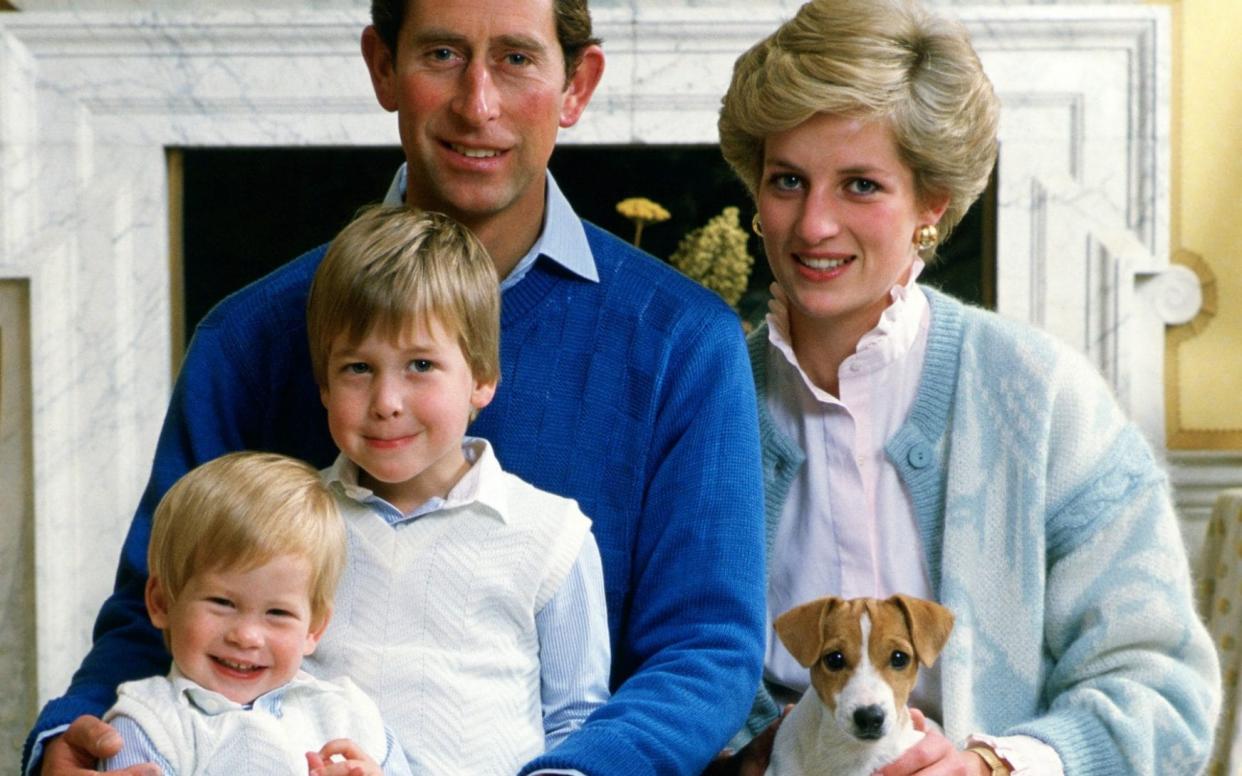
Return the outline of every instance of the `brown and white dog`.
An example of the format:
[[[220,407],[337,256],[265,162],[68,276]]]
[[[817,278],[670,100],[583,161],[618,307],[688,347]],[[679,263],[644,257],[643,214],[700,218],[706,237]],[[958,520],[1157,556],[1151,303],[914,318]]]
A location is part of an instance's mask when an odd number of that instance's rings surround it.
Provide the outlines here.
[[[898,595],[885,599],[828,597],[795,607],[777,618],[774,624],[781,641],[800,664],[810,668],[811,686],[782,722],[776,736],[767,775],[772,776],[864,776],[889,763],[924,736],[913,728],[906,704],[917,677],[917,665],[932,666],[949,637],[954,617],[948,609],[931,601]]]

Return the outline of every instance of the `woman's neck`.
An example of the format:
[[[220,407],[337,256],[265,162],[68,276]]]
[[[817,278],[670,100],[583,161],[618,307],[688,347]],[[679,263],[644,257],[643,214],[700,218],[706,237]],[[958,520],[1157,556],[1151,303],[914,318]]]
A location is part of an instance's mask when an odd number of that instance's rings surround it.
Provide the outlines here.
[[[789,328],[790,342],[799,365],[813,384],[833,396],[839,398],[839,371],[842,363],[856,351],[859,342],[865,334],[875,328],[883,311],[882,307],[872,315],[866,317],[856,316],[844,319],[819,319],[802,316],[791,308],[789,316]]]

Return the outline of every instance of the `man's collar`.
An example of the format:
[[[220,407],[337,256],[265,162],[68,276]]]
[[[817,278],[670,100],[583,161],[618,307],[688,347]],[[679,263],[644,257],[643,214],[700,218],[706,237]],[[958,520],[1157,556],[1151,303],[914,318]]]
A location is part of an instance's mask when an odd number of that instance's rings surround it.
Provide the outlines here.
[[[546,196],[543,228],[532,247],[518,263],[518,267],[527,269],[540,254],[581,278],[598,283],[599,276],[582,223],[556,183],[549,170],[546,175]],[[383,205],[394,206],[402,204],[407,186],[407,166],[403,162],[396,173],[383,201]]]

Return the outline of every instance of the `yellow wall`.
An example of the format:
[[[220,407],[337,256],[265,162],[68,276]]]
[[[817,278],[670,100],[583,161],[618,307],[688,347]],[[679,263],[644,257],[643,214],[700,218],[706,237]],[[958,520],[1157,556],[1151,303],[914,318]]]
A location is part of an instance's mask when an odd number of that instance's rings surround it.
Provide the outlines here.
[[[1172,164],[1173,190],[1171,234],[1175,259],[1191,265],[1206,284],[1206,310],[1190,325],[1169,331],[1167,377],[1169,446],[1183,448],[1242,449],[1242,47],[1238,36],[1242,29],[1242,3],[1237,0],[1158,0],[1171,7],[1174,20]]]

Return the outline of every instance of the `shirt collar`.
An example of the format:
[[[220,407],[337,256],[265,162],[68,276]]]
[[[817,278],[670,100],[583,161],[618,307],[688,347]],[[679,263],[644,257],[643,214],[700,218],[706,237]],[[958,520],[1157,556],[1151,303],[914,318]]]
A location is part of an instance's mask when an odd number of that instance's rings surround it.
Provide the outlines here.
[[[474,504],[485,507],[504,523],[509,521],[502,470],[490,444],[482,438],[465,437],[462,442],[463,453],[471,467],[443,498],[436,497],[404,514],[369,489],[358,484],[359,467],[342,453],[326,472],[325,482],[342,495],[357,502],[380,507],[382,516],[393,525],[420,517],[432,512]]]
[[[275,708],[289,692],[305,686],[319,686],[323,684],[303,671],[299,671],[289,682],[273,689],[258,697],[251,704],[244,704],[233,701],[221,694],[203,687],[181,673],[175,663],[169,673],[169,679],[172,683],[177,694],[185,696],[191,705],[207,716],[213,716],[233,711],[242,711],[254,708],[269,709]]]
[[[883,312],[877,325],[861,337],[853,353],[840,365],[843,370],[848,363],[854,365],[859,373],[875,371],[897,360],[910,351],[917,337],[928,307],[926,297],[917,289],[916,280],[926,265],[921,259],[915,257],[908,280],[903,284],[896,284],[890,291],[890,303]],[[821,401],[837,402],[838,400],[814,384],[799,364],[791,340],[787,304],[777,295],[770,304],[767,317],[769,341],[801,376],[811,393]]]
[[[543,226],[535,242],[501,284],[502,291],[517,283],[541,255],[581,278],[598,283],[599,276],[582,222],[560,189],[550,171],[546,171],[546,202]],[[402,204],[407,186],[407,164],[401,163],[384,198],[384,205],[395,206]]]

